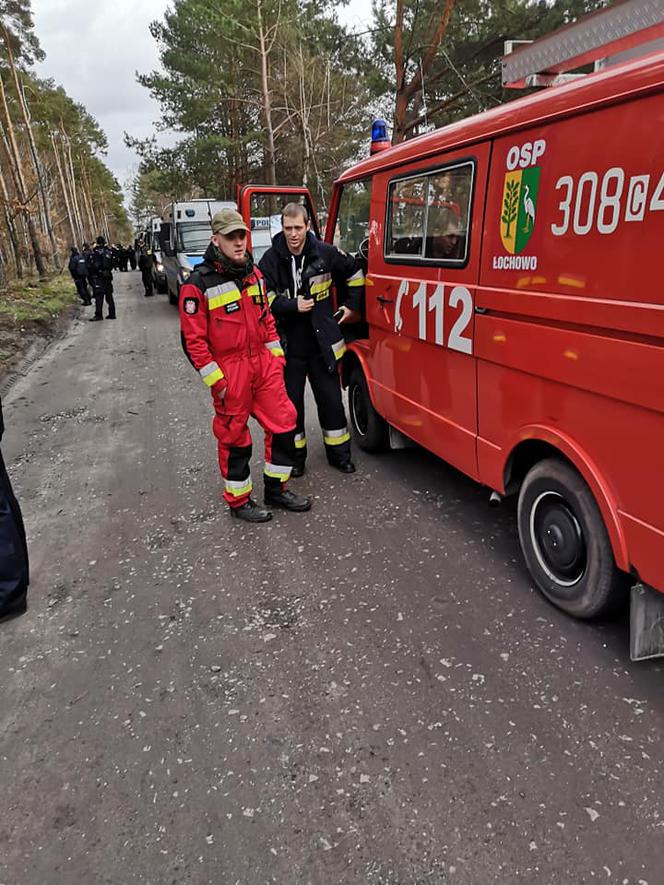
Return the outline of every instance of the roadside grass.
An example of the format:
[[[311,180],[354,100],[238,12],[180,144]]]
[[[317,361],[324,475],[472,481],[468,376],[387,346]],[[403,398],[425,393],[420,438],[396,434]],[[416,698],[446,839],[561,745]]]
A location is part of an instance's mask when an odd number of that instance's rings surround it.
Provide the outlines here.
[[[69,275],[62,274],[45,281],[35,279],[11,283],[7,291],[0,294],[0,373],[4,371],[13,360],[22,353],[36,336],[48,334],[55,327],[60,316],[78,301],[74,283]]]

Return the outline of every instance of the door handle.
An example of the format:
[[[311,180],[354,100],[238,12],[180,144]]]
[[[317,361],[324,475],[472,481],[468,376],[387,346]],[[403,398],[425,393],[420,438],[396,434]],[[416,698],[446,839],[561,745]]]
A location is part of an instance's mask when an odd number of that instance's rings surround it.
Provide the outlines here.
[[[394,303],[394,299],[384,297],[379,295],[376,300],[382,304],[390,304]]]

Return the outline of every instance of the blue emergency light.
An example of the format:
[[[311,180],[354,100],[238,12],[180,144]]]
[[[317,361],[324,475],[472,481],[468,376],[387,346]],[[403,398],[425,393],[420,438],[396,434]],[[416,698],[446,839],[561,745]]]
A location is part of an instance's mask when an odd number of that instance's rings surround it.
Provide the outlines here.
[[[391,147],[391,142],[388,135],[387,124],[384,119],[376,119],[372,125],[371,137],[370,154],[374,154],[387,149]]]

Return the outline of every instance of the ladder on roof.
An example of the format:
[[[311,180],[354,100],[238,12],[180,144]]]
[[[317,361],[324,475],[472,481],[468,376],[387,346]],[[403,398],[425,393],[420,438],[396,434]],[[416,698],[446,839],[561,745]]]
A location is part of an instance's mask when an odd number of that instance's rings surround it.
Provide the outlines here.
[[[505,55],[502,59],[502,84],[509,88],[556,85],[584,75],[568,72],[594,62],[597,69],[664,46],[664,0],[617,0],[611,6],[601,9],[532,42],[509,41],[505,45]]]

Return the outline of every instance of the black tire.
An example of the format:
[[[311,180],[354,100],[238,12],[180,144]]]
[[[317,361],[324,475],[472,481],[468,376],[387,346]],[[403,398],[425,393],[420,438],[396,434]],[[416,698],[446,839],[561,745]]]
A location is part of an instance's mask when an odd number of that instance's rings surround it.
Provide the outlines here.
[[[164,294],[168,292],[168,286],[166,281],[162,281],[158,283],[157,282],[156,288],[157,292],[161,294]]]
[[[168,295],[169,303],[176,306],[179,304],[179,283],[177,289],[178,289],[177,294],[174,295],[168,286]]]
[[[547,459],[535,465],[528,473],[520,489],[517,515],[520,544],[527,566],[536,585],[548,600],[569,614],[582,619],[589,619],[614,613],[626,603],[629,578],[616,567],[607,531],[590,489],[575,469],[561,460]]]
[[[375,453],[389,449],[389,425],[376,411],[373,406],[364,374],[358,365],[351,370],[348,389],[350,419],[354,437],[362,450]]]

